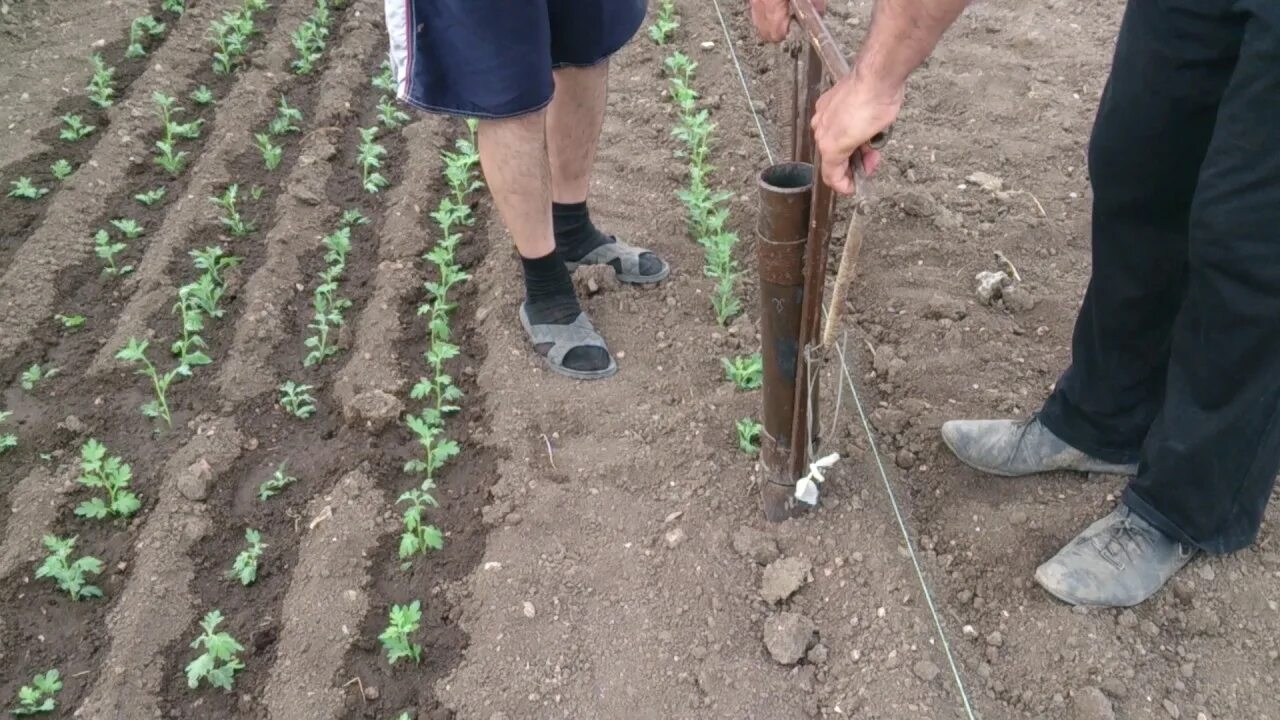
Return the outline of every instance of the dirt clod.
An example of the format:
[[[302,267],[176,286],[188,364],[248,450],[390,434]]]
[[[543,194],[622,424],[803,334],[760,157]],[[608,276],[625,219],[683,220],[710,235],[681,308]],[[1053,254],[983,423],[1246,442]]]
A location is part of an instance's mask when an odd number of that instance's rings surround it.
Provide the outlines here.
[[[778,558],[779,552],[776,542],[765,533],[754,528],[742,526],[733,534],[732,545],[735,551],[760,565],[767,565]]]
[[[206,459],[201,458],[190,466],[178,476],[176,483],[179,490],[187,499],[194,501],[202,501],[208,497],[213,478],[212,467]]]
[[[574,287],[580,296],[591,296],[602,293],[614,291],[619,288],[620,284],[612,267],[607,265],[585,265],[577,267],[573,275]]]
[[[811,563],[804,558],[786,557],[777,560],[769,564],[762,574],[760,594],[765,601],[772,604],[776,604],[788,598],[802,587],[806,581],[811,570]]]
[[[687,539],[687,535],[682,528],[677,527],[667,531],[664,535],[664,541],[668,547],[673,549],[679,546]]]
[[[767,619],[764,626],[763,639],[770,656],[778,663],[784,665],[793,665],[800,661],[809,647],[814,641],[817,631],[813,621],[807,617],[798,613],[784,612]]]
[[[1110,699],[1097,687],[1089,686],[1081,689],[1072,696],[1072,720],[1115,720],[1115,714]]]
[[[933,662],[929,660],[920,660],[914,664],[912,669],[914,674],[921,680],[925,682],[932,682],[940,673],[940,668]]]
[[[989,192],[997,192],[1003,189],[1003,180],[997,176],[981,171],[976,171],[968,176],[966,180]]]
[[[1002,271],[981,271],[974,277],[977,282],[976,294],[980,302],[986,305],[991,305],[997,300],[1002,298],[1005,287],[1011,280],[1007,274]]]
[[[375,432],[383,429],[398,417],[403,410],[403,403],[398,397],[377,389],[359,393],[343,406],[344,421],[349,425],[365,424]]]
[[[923,318],[931,320],[940,320],[944,319],[958,321],[966,317],[967,311],[963,302],[955,298],[936,295],[929,300],[922,313]]]

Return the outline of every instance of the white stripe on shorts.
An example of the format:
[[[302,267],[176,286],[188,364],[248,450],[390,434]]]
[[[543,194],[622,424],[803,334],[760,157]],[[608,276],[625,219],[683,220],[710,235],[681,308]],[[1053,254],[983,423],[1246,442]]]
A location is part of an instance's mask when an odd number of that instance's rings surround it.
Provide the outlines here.
[[[410,83],[412,35],[413,29],[410,24],[412,16],[410,3],[414,0],[384,0],[386,26],[389,34],[390,46],[389,58],[397,88],[397,98],[403,100],[408,97]]]

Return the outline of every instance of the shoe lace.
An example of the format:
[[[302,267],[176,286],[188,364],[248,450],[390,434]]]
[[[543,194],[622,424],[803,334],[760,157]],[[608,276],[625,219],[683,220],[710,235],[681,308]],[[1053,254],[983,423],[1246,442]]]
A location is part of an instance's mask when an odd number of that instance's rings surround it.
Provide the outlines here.
[[[1098,546],[1101,554],[1105,559],[1119,569],[1123,569],[1154,544],[1153,530],[1140,523],[1135,522],[1128,515],[1109,528],[1101,539]]]

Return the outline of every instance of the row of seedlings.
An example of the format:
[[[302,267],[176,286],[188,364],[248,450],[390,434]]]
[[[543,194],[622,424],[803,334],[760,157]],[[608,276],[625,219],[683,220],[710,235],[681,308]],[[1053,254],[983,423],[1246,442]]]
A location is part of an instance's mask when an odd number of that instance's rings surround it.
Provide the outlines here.
[[[716,281],[710,301],[718,322],[723,326],[744,309],[736,291],[740,274],[733,252],[739,240],[736,233],[726,227],[729,217],[728,202],[731,192],[712,190],[711,183],[714,167],[709,164],[712,134],[716,127],[707,108],[698,108],[699,95],[693,85],[698,64],[679,51],[674,51],[663,61],[668,77],[668,96],[679,112],[679,122],[671,134],[683,145],[676,154],[687,159],[688,186],[676,192],[686,210],[689,232],[705,250],[705,274]],[[727,379],[740,391],[758,390],[762,382],[762,359],[759,353],[720,359]],[[679,19],[671,0],[664,0],[649,30],[650,37],[658,46],[665,46],[679,27]],[[750,417],[736,420],[735,431],[738,448],[748,454],[758,452],[761,424]]]

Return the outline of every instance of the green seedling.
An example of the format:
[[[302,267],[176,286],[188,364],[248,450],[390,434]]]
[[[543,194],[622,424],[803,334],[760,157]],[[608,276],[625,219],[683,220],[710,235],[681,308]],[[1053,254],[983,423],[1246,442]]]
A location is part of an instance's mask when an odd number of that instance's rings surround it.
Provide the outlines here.
[[[303,344],[312,350],[304,357],[304,367],[316,366],[338,351],[329,341],[330,331],[345,324],[343,314],[351,305],[351,301],[337,295],[339,281],[345,269],[346,257],[351,248],[350,228],[345,226],[322,239],[327,251],[325,257],[327,266],[313,295],[313,319],[308,327],[315,331]]]
[[[63,685],[58,669],[51,669],[44,673],[35,675],[31,685],[23,685],[18,692],[17,705],[9,710],[10,714],[17,717],[48,713],[56,709],[57,705],[55,695],[62,689]]]
[[[388,662],[393,665],[403,659],[411,659],[418,664],[421,660],[422,647],[411,640],[410,636],[419,629],[421,621],[421,608],[420,601],[416,600],[406,606],[392,605],[389,614],[388,624],[379,637],[387,653]]]
[[[679,21],[672,0],[663,0],[660,6],[654,22],[649,29],[649,37],[659,46],[666,45],[679,25]]]
[[[59,159],[50,165],[50,172],[55,178],[60,181],[64,180],[74,172],[74,169],[70,162],[65,159]]]
[[[148,207],[153,206],[164,198],[166,194],[166,188],[162,187],[158,187],[146,192],[137,194],[133,197],[136,201]]]
[[[80,504],[75,510],[75,515],[94,519],[117,518],[129,518],[141,508],[141,501],[129,488],[132,476],[131,469],[119,456],[108,456],[106,447],[94,439],[90,439],[81,448],[81,475],[76,481],[87,487],[104,491],[107,497],[95,497]]]
[[[90,58],[93,66],[93,73],[90,83],[86,88],[89,99],[92,103],[101,108],[105,108],[113,105],[115,93],[114,84],[115,68],[108,67],[100,54],[95,54]]]
[[[755,353],[750,355],[721,359],[727,378],[740,390],[751,390],[761,388],[763,370],[762,357],[760,353]]]
[[[397,500],[397,504],[408,504],[402,516],[403,528],[398,550],[400,559],[405,560],[419,554],[425,554],[428,549],[441,550],[445,541],[439,528],[425,522],[424,518],[427,507],[438,507],[438,503],[431,491],[435,486],[433,480],[427,479],[420,488],[407,491]]]
[[[276,495],[282,491],[288,486],[296,482],[298,478],[285,474],[287,462],[280,465],[274,472],[271,478],[260,484],[258,492],[258,496],[260,500],[265,501]]]
[[[193,263],[196,269],[202,271],[219,291],[215,294],[207,295],[211,302],[202,302],[202,307],[208,316],[215,318],[222,318],[223,312],[217,306],[217,302],[221,297],[225,283],[222,275],[223,271],[236,266],[243,260],[239,257],[227,255],[220,246],[211,246],[203,249],[190,251],[189,255],[193,258]]]
[[[18,439],[16,435],[11,433],[0,433],[0,455],[3,455],[18,446]],[[4,423],[13,413],[0,410],[0,423]]]
[[[250,199],[255,202],[259,201],[262,197],[265,191],[265,187],[261,185],[255,185],[250,188]]]
[[[102,591],[97,587],[88,583],[88,576],[99,575],[102,569],[102,562],[95,557],[87,556],[72,560],[71,555],[75,548],[77,537],[61,538],[51,535],[45,535],[42,541],[49,554],[37,568],[35,575],[36,579],[50,578],[57,584],[58,588],[68,593],[74,601],[95,597],[102,597]]]
[[[188,153],[177,149],[174,140],[162,140],[155,141],[155,147],[158,151],[153,161],[173,177],[180,174],[185,166]]]
[[[20,375],[20,384],[23,389],[29,391],[34,390],[36,385],[56,375],[60,372],[60,368],[43,368],[38,364],[33,364]]]
[[[152,382],[155,398],[142,406],[141,411],[146,417],[163,419],[167,426],[172,426],[171,414],[167,402],[166,396],[169,386],[180,377],[191,377],[190,367],[182,364],[162,375],[145,355],[149,342],[130,338],[124,348],[117,352],[116,358],[140,366],[136,372],[149,378]]]
[[[386,155],[386,149],[376,142],[378,127],[360,128],[361,142],[358,153],[358,162],[362,171],[362,187],[369,193],[376,193],[390,184],[388,180],[376,170],[381,167],[381,158]]]
[[[736,285],[737,273],[721,275],[718,279],[712,295],[711,300],[717,321],[722,326],[727,326],[730,320],[742,312],[742,304],[736,293]]]
[[[225,13],[220,20],[214,21],[210,24],[210,38],[215,48],[213,55],[213,69],[216,74],[229,74],[234,71],[246,53],[249,39],[254,32],[253,11],[247,2],[241,10]]]
[[[129,240],[136,239],[144,234],[144,228],[133,219],[123,218],[121,219],[112,220],[110,224],[114,227]]]
[[[266,133],[255,133],[256,146],[262,155],[265,167],[269,171],[273,171],[280,165],[283,154],[283,150],[282,146],[273,144],[270,135]]]
[[[130,26],[129,43],[125,54],[126,58],[138,58],[146,56],[147,52],[144,42],[148,39],[163,37],[165,30],[165,24],[152,16],[142,16],[134,19]]]
[[[179,139],[198,139],[204,123],[204,119],[197,119],[183,124],[175,119],[186,110],[178,105],[175,97],[156,91],[151,95],[156,108],[157,115],[161,121],[163,129],[163,140],[173,142]]]
[[[54,318],[61,323],[63,328],[69,330],[75,330],[83,327],[86,321],[85,317],[81,315],[73,315],[69,316],[61,314],[55,314]]]
[[[233,237],[243,237],[254,231],[254,224],[244,221],[237,208],[239,189],[238,184],[232,184],[227,187],[222,195],[209,199],[224,212],[220,220],[221,224],[226,227]]]
[[[35,185],[30,177],[24,176],[17,180],[10,182],[11,188],[7,196],[25,200],[35,200],[43,197],[49,192],[49,188],[41,188]]]
[[[245,667],[238,655],[245,649],[229,633],[216,631],[224,619],[220,611],[215,609],[209,612],[200,623],[203,633],[191,643],[191,648],[199,650],[203,648],[203,652],[185,667],[188,688],[195,689],[205,680],[209,685],[229,692],[233,687],[235,673]]]
[[[289,133],[300,133],[300,128],[298,124],[303,121],[303,115],[300,110],[289,105],[285,96],[281,95],[277,109],[277,113],[269,123],[269,132],[273,135],[283,135]]]
[[[185,0],[162,0],[161,6],[162,10],[178,15],[182,15],[185,11]]]
[[[744,418],[736,421],[736,427],[738,446],[744,453],[751,455],[757,454],[759,448],[759,440],[763,425],[751,418]]]
[[[400,714],[395,720],[414,720],[414,719],[409,712],[405,711]]]
[[[94,132],[97,126],[84,124],[81,115],[69,114],[61,117],[63,125],[59,132],[59,139],[70,142],[75,142],[85,138]]]
[[[212,104],[215,99],[213,92],[206,85],[201,85],[189,94],[190,99],[197,105],[204,106]]]
[[[103,275],[114,277],[121,277],[133,271],[133,266],[129,265],[119,266],[116,261],[116,256],[125,250],[127,246],[124,242],[112,242],[109,233],[105,230],[100,229],[94,234],[95,253],[104,263]]]
[[[309,392],[314,386],[303,384],[298,384],[292,381],[287,381],[278,388],[281,394],[280,403],[289,413],[300,419],[309,419],[317,410],[314,397]]]
[[[374,87],[387,93],[396,94],[396,84],[392,68],[389,61],[384,60],[380,66],[379,72],[372,77],[372,83]]]
[[[329,34],[331,16],[327,0],[317,0],[315,9],[310,17],[306,19],[292,35],[291,40],[298,56],[291,64],[293,71],[300,75],[309,75],[314,72],[317,64],[322,57]]]
[[[261,535],[259,531],[254,529],[247,529],[245,533],[245,540],[250,546],[238,554],[231,568],[228,572],[228,576],[237,579],[245,586],[251,585],[256,581],[259,561],[267,545],[261,541]]]
[[[398,108],[391,98],[384,96],[380,100],[377,106],[379,122],[385,127],[389,129],[395,129],[405,124],[411,119],[409,115]]]
[[[348,228],[359,225],[367,225],[370,221],[358,209],[346,209],[340,219],[340,225]]]

